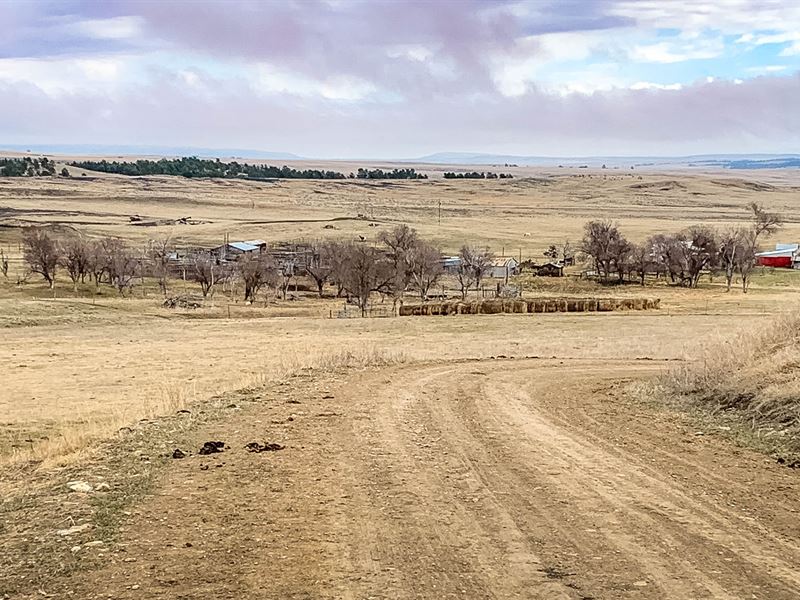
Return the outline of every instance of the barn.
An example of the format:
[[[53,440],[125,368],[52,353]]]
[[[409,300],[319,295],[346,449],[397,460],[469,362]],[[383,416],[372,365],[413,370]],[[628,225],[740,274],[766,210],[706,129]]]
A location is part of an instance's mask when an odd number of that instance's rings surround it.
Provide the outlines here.
[[[488,272],[488,276],[494,278],[508,280],[509,277],[517,274],[519,270],[519,262],[514,257],[501,257],[493,260]]]
[[[260,253],[266,249],[267,243],[262,240],[250,240],[238,242],[230,242],[212,249],[211,253],[220,259],[234,259],[243,254]]]
[[[782,244],[778,243],[775,250],[757,253],[756,256],[759,266],[764,266],[782,268],[792,268],[796,266],[800,266],[800,254],[798,250],[800,247],[798,244]]]

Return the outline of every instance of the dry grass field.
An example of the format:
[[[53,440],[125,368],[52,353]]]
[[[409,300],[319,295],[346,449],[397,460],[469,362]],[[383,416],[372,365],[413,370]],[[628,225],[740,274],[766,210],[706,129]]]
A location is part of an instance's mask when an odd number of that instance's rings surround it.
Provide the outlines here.
[[[412,597],[439,573],[450,573],[441,584],[448,594],[482,598],[488,584],[479,577],[460,580],[451,573],[489,573],[505,581],[506,598],[532,586],[553,598],[735,597],[742,588],[762,598],[791,598],[800,588],[797,547],[785,542],[792,529],[781,516],[799,507],[782,495],[779,513],[759,514],[762,496],[744,496],[745,516],[729,508],[717,519],[698,483],[683,490],[678,483],[698,472],[707,486],[725,487],[713,474],[715,455],[743,453],[730,472],[740,493],[761,458],[716,437],[682,459],[692,442],[692,418],[628,398],[617,384],[654,380],[677,366],[697,364],[709,349],[766,326],[771,317],[796,309],[800,272],[759,270],[747,295],[704,277],[696,290],[657,285],[608,288],[575,278],[525,280],[525,295],[581,294],[661,297],[661,310],[638,312],[337,319],[343,301],[301,292],[299,299],[247,305],[219,294],[201,310],[164,309],[154,283],[126,298],[88,284],[75,293],[64,277],[53,292],[34,277],[19,286],[21,226],[41,224],[77,229],[89,236],[114,235],[143,246],[149,238],[170,235],[179,245],[219,245],[227,233],[231,240],[375,239],[379,232],[405,222],[450,253],[466,242],[489,245],[496,253],[538,259],[550,244],[577,243],[587,219],[612,218],[632,241],[699,223],[720,227],[746,220],[746,204],[754,200],[785,216],[786,224],[774,241],[799,241],[800,174],[773,172],[639,172],[514,169],[513,181],[246,181],[80,175],[67,179],[0,179],[0,245],[12,258],[9,278],[0,280],[0,490],[7,500],[0,535],[16,580],[0,593],[30,597],[39,592],[19,582],[42,575],[24,561],[22,539],[35,534],[12,520],[34,505],[20,488],[44,490],[73,473],[98,472],[104,450],[147,422],[197,407],[222,394],[235,399],[238,390],[264,389],[264,397],[277,398],[298,375],[292,426],[284,409],[254,404],[233,419],[186,435],[240,437],[261,423],[298,450],[296,465],[278,463],[272,475],[297,479],[272,486],[321,486],[322,509],[302,490],[296,520],[275,525],[293,540],[282,559],[291,564],[261,588],[231,562],[229,576],[207,581],[205,591],[218,597]],[[190,497],[193,478],[225,477],[222,468],[205,473],[174,471],[165,476],[176,491],[161,488],[127,527],[122,543],[140,563],[125,572],[117,554],[109,563],[95,557],[85,566],[100,567],[105,597],[182,597],[180,593],[130,579],[154,552],[156,514],[178,498]],[[42,561],[61,560],[54,572],[68,578],[53,586],[90,598],[90,581],[68,579],[86,550],[70,552],[70,539],[44,544]],[[424,548],[417,560],[406,560],[375,538],[361,550],[358,531],[337,538],[348,519],[362,520],[400,537],[400,548]],[[700,577],[692,559],[667,566],[647,537],[648,525],[657,528],[673,553],[697,551],[697,560],[713,560],[718,570]],[[529,508],[528,489],[534,490],[539,518],[562,523],[552,531],[529,531],[520,524]],[[411,496],[437,506],[450,502],[445,530],[411,507]],[[161,580],[183,580],[186,564],[210,560],[206,554],[161,562]],[[759,543],[755,528],[736,534],[748,513],[773,531]],[[312,412],[341,415],[342,428],[303,421]],[[651,441],[661,448],[648,464],[647,425],[651,418],[663,427]],[[198,225],[131,224],[132,214],[153,222],[191,217]],[[329,472],[322,450],[337,456],[337,470],[315,485],[313,472]],[[560,492],[583,516],[576,525],[555,498]],[[88,498],[75,503],[75,511],[90,521],[97,505]],[[605,572],[596,568],[593,555],[617,552]],[[382,504],[407,518],[406,525],[374,511]],[[588,477],[559,485],[576,463]],[[679,522],[718,534],[683,536]],[[478,530],[480,519],[491,519],[500,538]],[[217,492],[237,483],[220,479],[201,484]],[[116,484],[121,491],[141,464],[135,462]],[[181,545],[188,522],[169,521]],[[250,482],[260,476],[243,462],[236,467]],[[773,571],[774,579],[742,575],[748,569]],[[320,551],[324,560],[306,573],[302,566]],[[567,550],[554,547],[558,529],[570,540]],[[318,403],[328,389],[336,389],[337,404]],[[613,499],[612,479],[623,486],[623,499]],[[343,509],[336,488],[356,499]],[[439,531],[433,542],[420,538],[425,527]],[[139,525],[149,532],[147,545],[134,535]],[[539,451],[548,459],[537,465],[526,452]],[[668,451],[674,460],[675,480],[667,476]],[[622,485],[625,464],[632,464],[631,479]],[[289,581],[302,573],[302,586],[291,590]],[[616,512],[636,523],[628,532]],[[162,453],[179,437],[161,439]],[[437,568],[434,557],[455,553]],[[416,166],[434,176],[442,167]],[[516,572],[497,556],[512,556]],[[336,539],[319,549],[312,540]],[[521,576],[532,564],[539,576]],[[501,439],[522,439],[517,449]],[[193,285],[171,281],[174,291]],[[228,543],[212,535],[202,543]],[[481,556],[482,545],[500,554]],[[611,580],[628,571],[630,582]],[[494,458],[507,466],[492,472]],[[456,487],[443,487],[442,472]],[[593,543],[579,543],[588,530]]]

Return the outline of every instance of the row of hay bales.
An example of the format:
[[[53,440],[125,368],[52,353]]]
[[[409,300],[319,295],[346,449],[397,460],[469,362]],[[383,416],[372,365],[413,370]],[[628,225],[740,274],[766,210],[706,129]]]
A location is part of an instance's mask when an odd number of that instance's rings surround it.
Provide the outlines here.
[[[637,298],[616,299],[612,298],[538,298],[536,299],[496,299],[467,302],[456,301],[416,305],[404,305],[400,307],[400,316],[476,314],[524,313],[583,312],[606,312],[620,310],[636,310],[659,309],[661,299]]]

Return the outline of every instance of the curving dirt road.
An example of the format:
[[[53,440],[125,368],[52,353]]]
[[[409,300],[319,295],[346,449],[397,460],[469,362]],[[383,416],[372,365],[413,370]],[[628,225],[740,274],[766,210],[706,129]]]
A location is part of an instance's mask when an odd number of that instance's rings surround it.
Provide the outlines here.
[[[198,439],[224,439],[232,448],[224,453],[175,461],[156,494],[139,507],[124,530],[118,550],[104,557],[101,569],[76,575],[62,585],[80,598],[534,598],[538,599],[715,598],[794,599],[800,597],[800,486],[797,473],[714,436],[701,435],[677,415],[652,410],[628,398],[620,382],[655,373],[657,363],[541,360],[498,360],[375,369],[336,378],[303,377],[277,389],[269,399],[198,435]],[[241,448],[253,439],[284,442],[286,450],[252,455]]]

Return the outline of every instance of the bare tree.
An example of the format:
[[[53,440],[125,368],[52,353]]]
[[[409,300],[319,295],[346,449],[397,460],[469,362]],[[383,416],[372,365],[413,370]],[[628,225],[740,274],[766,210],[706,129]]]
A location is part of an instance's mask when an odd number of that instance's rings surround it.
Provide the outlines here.
[[[689,228],[685,233],[683,246],[685,254],[690,287],[697,287],[701,273],[705,270],[713,268],[719,255],[716,232],[712,228],[697,225]]]
[[[429,243],[420,239],[408,255],[408,264],[414,288],[419,292],[421,301],[425,301],[429,291],[439,280],[443,274],[442,256],[441,251]]]
[[[111,238],[106,238],[89,243],[89,262],[87,266],[88,272],[93,278],[96,288],[99,287],[104,275],[108,275],[109,257],[109,246]]]
[[[114,238],[106,238],[103,242],[103,246],[105,251],[107,264],[106,269],[109,277],[109,281],[117,290],[120,296],[124,296],[125,291],[131,288],[134,280],[138,273],[141,267],[141,262],[130,247],[122,240]]]
[[[410,284],[412,279],[412,275],[410,267],[410,254],[419,242],[419,237],[416,230],[405,224],[401,224],[389,231],[381,232],[378,237],[379,241],[387,246],[388,250],[387,257],[392,273],[391,291],[393,302],[393,309],[396,310],[397,303],[402,301],[403,294]]]
[[[361,244],[348,243],[342,245],[341,250],[344,258],[341,284],[344,291],[350,296],[355,298],[363,316],[367,316],[370,297],[373,292],[387,293],[391,291],[394,274],[391,262],[381,251],[375,248]]]
[[[613,273],[617,273],[621,282],[623,278],[625,261],[631,249],[631,245],[620,232],[617,226],[609,221],[590,221],[584,227],[584,236],[581,242],[581,251],[593,260],[597,273],[607,281]]]
[[[66,270],[73,284],[73,290],[77,291],[78,282],[83,282],[90,269],[91,255],[91,245],[84,239],[78,236],[69,238],[61,243],[60,258],[60,263]]]
[[[332,256],[335,252],[336,244],[329,242],[319,243],[314,241],[310,247],[311,258],[309,262],[306,266],[306,273],[313,279],[317,286],[319,296],[323,297],[323,289],[325,284],[331,276],[333,269],[333,264],[334,260]]]
[[[168,284],[169,270],[171,258],[174,252],[174,248],[170,235],[162,238],[151,240],[148,243],[146,255],[148,259],[150,270],[152,274],[157,280],[162,293],[166,298]]]
[[[724,270],[726,281],[726,291],[730,291],[733,279],[739,264],[741,263],[743,254],[745,251],[746,231],[740,227],[732,227],[723,231],[720,237],[718,250],[719,254],[718,263]]]
[[[751,225],[744,233],[741,253],[738,259],[738,269],[741,276],[743,293],[747,293],[750,282],[750,276],[757,263],[757,255],[759,240],[763,237],[771,237],[781,226],[783,221],[780,215],[766,211],[762,205],[753,202],[747,205],[751,213]]]
[[[210,252],[202,252],[195,255],[192,260],[189,277],[200,284],[202,294],[204,298],[213,297],[216,285],[224,283],[228,279],[230,271],[225,265],[219,263],[216,258]]]
[[[9,262],[8,258],[0,248],[0,271],[6,279],[8,278]]]
[[[278,270],[273,259],[269,255],[245,253],[237,260],[238,271],[245,287],[245,301],[254,302],[258,291],[265,285],[273,286],[277,284]]]
[[[26,228],[23,234],[23,257],[31,272],[39,274],[46,280],[50,288],[54,287],[56,272],[60,257],[60,251],[57,243],[43,228],[37,227]]]
[[[490,268],[493,260],[493,255],[488,248],[481,249],[474,246],[467,245],[463,245],[458,253],[459,263],[456,272],[456,276],[461,290],[462,300],[466,300],[467,293],[470,287],[475,283],[476,289],[480,287],[480,283]]]
[[[330,266],[330,278],[337,287],[336,297],[340,297],[344,294],[345,288],[344,283],[347,279],[348,265],[348,259],[352,244],[343,242],[328,242],[324,247],[325,259]]]
[[[627,269],[629,273],[634,274],[638,277],[642,286],[644,286],[647,274],[653,271],[655,263],[653,256],[653,250],[651,246],[646,243],[632,245],[627,257]]]

